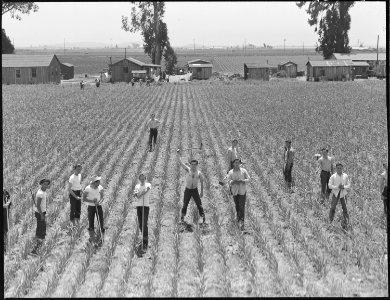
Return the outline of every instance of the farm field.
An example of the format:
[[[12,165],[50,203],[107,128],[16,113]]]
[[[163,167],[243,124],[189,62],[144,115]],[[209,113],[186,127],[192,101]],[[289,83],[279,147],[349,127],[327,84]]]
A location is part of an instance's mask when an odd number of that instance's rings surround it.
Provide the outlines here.
[[[3,186],[10,191],[13,207],[11,211],[11,250],[4,255],[4,297],[95,297],[296,296],[388,296],[388,255],[386,223],[376,181],[388,156],[387,132],[386,81],[364,80],[344,82],[311,82],[277,79],[268,82],[246,81],[207,81],[132,87],[124,83],[102,84],[100,88],[88,85],[82,92],[78,86],[42,85],[2,85],[3,123]],[[64,189],[75,161],[83,164],[82,183],[85,187],[93,174],[101,175],[105,193],[103,208],[107,229],[104,243],[96,252],[87,246],[87,208],[83,205],[79,229],[69,229],[69,199]],[[341,206],[337,207],[333,228],[328,226],[329,203],[323,205],[318,201],[319,179],[314,155],[325,145],[331,146],[331,154],[342,163],[353,184],[347,203],[353,231],[346,235],[341,230]],[[206,179],[203,202],[208,228],[195,227],[194,232],[181,232],[178,224],[184,189],[183,180],[184,172],[178,164],[176,149],[199,145],[202,141],[205,150],[196,154]],[[234,204],[218,183],[226,174],[226,152],[233,137],[238,138],[243,152],[243,160],[251,178],[248,188],[245,223],[248,234],[243,235],[236,229]],[[143,259],[135,256],[135,246],[138,236],[132,194],[139,172],[145,173],[153,186],[149,222],[149,248]],[[52,185],[48,192],[48,229],[42,256],[36,258],[27,255],[31,250],[36,223],[31,214],[30,188],[36,191],[39,180],[44,177],[51,178]],[[287,137],[291,138],[296,151],[293,172],[296,188],[295,194],[285,193],[282,172],[282,148]],[[155,152],[148,152],[148,132],[144,126],[151,112],[162,121]],[[186,219],[197,224],[197,209],[191,200]]]
[[[282,50],[250,50],[246,51],[240,50],[198,50],[194,51],[178,49],[177,52],[178,66],[182,67],[190,60],[201,58],[212,62],[213,66],[213,72],[226,73],[238,73],[244,75],[243,63],[267,63],[267,59],[270,65],[277,66],[279,62],[290,60],[298,64],[298,71],[306,70],[306,64],[309,58],[312,60],[323,60],[322,56],[312,50],[307,50],[304,52],[302,50],[287,49],[285,54]],[[61,62],[65,62],[73,64],[75,68],[75,74],[96,74],[108,66],[111,57],[113,63],[118,61],[124,58],[124,49],[86,49],[85,51],[75,50],[67,50],[65,54],[60,50],[34,51],[22,50],[18,50],[16,54],[56,54]],[[132,50],[126,52],[126,57],[131,57],[146,62],[151,63],[151,59],[141,51]],[[164,60],[161,65],[165,66]]]

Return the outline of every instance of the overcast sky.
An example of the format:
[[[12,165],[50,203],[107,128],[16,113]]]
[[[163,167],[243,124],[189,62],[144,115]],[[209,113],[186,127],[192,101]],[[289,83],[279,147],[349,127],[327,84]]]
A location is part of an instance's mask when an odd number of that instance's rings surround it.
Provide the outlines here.
[[[294,2],[167,2],[164,20],[167,24],[170,41],[173,46],[180,46],[193,44],[209,46],[226,46],[243,45],[244,41],[257,45],[268,44],[275,46],[282,46],[284,38],[286,46],[313,46],[318,39],[317,35],[307,22],[308,16],[304,9],[299,9]],[[128,33],[121,29],[121,15],[130,16],[131,6],[130,2],[37,2],[40,11],[22,16],[22,22],[11,18],[9,14],[2,16],[2,25],[10,39],[14,41],[16,47],[20,47],[57,44],[69,43],[82,42],[100,42],[111,44],[142,42],[142,37],[138,34]],[[352,20],[349,35],[351,46],[357,46],[358,40],[366,46],[376,46],[377,35],[380,34],[380,46],[386,47],[386,1],[376,2],[357,2],[350,12]]]

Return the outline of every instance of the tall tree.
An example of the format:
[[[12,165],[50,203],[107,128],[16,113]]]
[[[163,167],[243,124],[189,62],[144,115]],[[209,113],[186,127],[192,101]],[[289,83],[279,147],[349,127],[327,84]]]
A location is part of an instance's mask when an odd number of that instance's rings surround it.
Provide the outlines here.
[[[5,30],[3,28],[2,31],[2,54],[13,54],[14,52],[14,46],[9,38],[6,34]]]
[[[348,10],[354,5],[354,1],[320,1],[310,1],[306,12],[310,15],[308,22],[310,26],[315,26],[315,32],[318,31],[319,37],[319,46],[317,46],[316,50],[322,53],[325,59],[329,58],[334,53],[350,53],[351,49],[349,43],[348,32],[350,28],[351,18]],[[300,8],[306,5],[307,1],[300,1],[296,4]]]
[[[17,20],[21,20],[21,14],[29,14],[31,10],[34,12],[38,11],[39,7],[33,2],[2,2],[2,16],[6,13],[10,12],[12,18],[16,18]]]
[[[176,64],[177,64],[177,57],[174,51],[169,42],[168,42],[166,46],[166,49],[164,53],[165,69],[168,75],[169,74],[173,74],[174,69]]]
[[[162,53],[168,42],[167,26],[165,22],[162,21],[165,11],[165,3],[160,1],[160,2],[145,1],[145,2],[132,2],[134,5],[131,10],[131,23],[127,16],[122,16],[122,30],[133,32],[133,33],[141,31],[144,41],[144,45],[143,45],[145,53],[151,57],[153,64],[161,64]]]

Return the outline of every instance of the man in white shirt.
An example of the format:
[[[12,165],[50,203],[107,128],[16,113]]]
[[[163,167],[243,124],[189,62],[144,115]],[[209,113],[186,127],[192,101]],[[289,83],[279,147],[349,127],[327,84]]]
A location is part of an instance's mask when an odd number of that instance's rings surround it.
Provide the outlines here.
[[[237,139],[233,139],[232,142],[232,146],[229,148],[228,149],[227,153],[228,169],[227,174],[232,168],[233,170],[233,161],[238,158],[239,159],[240,159],[238,145],[238,141]]]
[[[336,173],[331,176],[328,185],[331,190],[332,188],[332,201],[329,216],[331,224],[334,218],[335,211],[339,200],[340,200],[343,211],[344,221],[342,225],[345,230],[349,222],[349,217],[346,204],[346,199],[347,191],[351,187],[349,178],[347,174],[343,172],[343,165],[340,163],[336,163]]]
[[[322,150],[322,156],[318,159],[318,163],[321,170],[320,176],[321,184],[321,195],[323,200],[328,199],[331,191],[328,185],[329,180],[334,171],[333,164],[333,157],[329,156],[328,155],[328,149],[324,148]]]
[[[68,183],[68,188],[70,203],[70,221],[71,221],[73,225],[79,224],[81,211],[81,194],[82,190],[81,181],[81,174],[82,166],[79,164],[77,164],[73,166],[73,173],[70,177]]]
[[[45,238],[46,234],[46,220],[47,196],[47,191],[50,187],[50,183],[51,183],[49,179],[42,179],[39,183],[41,188],[37,191],[35,199],[35,216],[37,220],[36,235],[36,244],[31,253],[33,255],[38,255],[38,251],[42,244]]]
[[[190,167],[184,164],[180,156],[180,150],[177,150],[177,154],[179,155],[179,161],[183,169],[185,169],[187,173],[185,179],[186,183],[186,187],[184,192],[184,196],[183,205],[181,212],[181,221],[184,222],[184,218],[186,214],[188,205],[191,198],[191,196],[194,200],[199,212],[199,214],[203,219],[203,223],[205,223],[205,217],[204,210],[202,206],[201,198],[203,197],[203,175],[198,169],[198,161],[194,159],[190,161]],[[199,195],[198,186],[199,180],[201,185],[201,191]]]
[[[155,118],[155,114],[151,114],[151,118],[148,121],[146,125],[149,130],[149,142],[150,150],[148,151],[152,152],[154,150],[157,138],[158,130],[158,126],[160,123],[160,121],[159,120]],[[152,139],[153,141],[153,148],[152,145]]]
[[[237,218],[239,226],[242,231],[244,230],[245,200],[246,202],[246,183],[250,181],[250,177],[246,169],[240,167],[240,161],[237,157],[233,162],[233,169],[229,171],[227,178],[232,192],[236,210],[237,214]]]
[[[150,201],[150,196],[151,184],[148,182],[146,182],[146,176],[140,173],[139,178],[140,183],[135,186],[134,195],[137,199],[135,202],[136,210],[137,210],[138,224],[143,236],[143,250],[145,251],[148,247],[148,221]]]
[[[89,226],[88,230],[91,238],[95,236],[94,229],[94,220],[96,212],[97,212],[98,221],[100,222],[101,232],[103,235],[105,231],[104,224],[104,219],[102,207],[101,205],[103,201],[103,188],[100,184],[101,177],[97,176],[93,176],[89,185],[84,189],[83,196],[83,202],[86,202],[88,206],[88,216]]]

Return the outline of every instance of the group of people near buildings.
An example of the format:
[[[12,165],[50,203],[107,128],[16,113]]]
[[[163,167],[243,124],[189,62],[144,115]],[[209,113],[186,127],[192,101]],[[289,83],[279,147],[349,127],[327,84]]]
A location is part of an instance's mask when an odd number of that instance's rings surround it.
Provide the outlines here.
[[[82,165],[76,163],[73,167],[73,172],[68,181],[68,190],[70,205],[70,221],[73,226],[79,226],[82,202],[87,205],[88,229],[91,241],[98,236],[101,242],[105,233],[104,216],[102,206],[104,199],[104,189],[101,183],[101,176],[93,176],[90,180],[88,185],[83,189],[81,175]],[[328,149],[322,148],[322,154],[317,156],[318,166],[320,170],[321,198],[322,202],[331,198],[329,220],[332,223],[337,205],[340,201],[343,212],[343,218],[342,227],[347,231],[349,222],[349,216],[347,208],[347,194],[352,185],[348,175],[343,170],[343,165],[339,163],[334,164],[334,158],[328,155]],[[227,151],[227,174],[225,178],[234,202],[237,215],[237,222],[240,229],[244,232],[245,207],[247,188],[250,177],[247,170],[242,167],[242,153],[238,146],[238,139],[232,139],[232,145]],[[191,157],[188,164],[182,161],[180,148],[177,152],[179,163],[186,172],[183,205],[181,211],[181,221],[184,222],[190,200],[193,198],[197,207],[200,216],[205,224],[206,218],[202,203],[204,187],[204,176],[199,169],[199,161]],[[142,233],[142,250],[146,251],[148,244],[148,221],[150,210],[151,191],[152,187],[151,183],[147,182],[145,174],[138,174],[139,183],[135,187],[133,195],[135,200],[134,204],[136,208],[139,228]],[[45,178],[39,182],[40,187],[36,193],[34,201],[36,224],[36,243],[31,254],[37,255],[46,235],[47,191],[50,187],[51,181]],[[283,172],[287,188],[290,192],[294,192],[294,186],[292,178],[292,170],[294,162],[295,149],[291,147],[291,140],[286,140],[283,153]],[[149,130],[149,151],[154,151],[157,140],[158,128],[160,122],[153,113],[145,125]],[[387,218],[387,204],[388,168],[387,164],[383,164],[384,169],[379,178],[379,191],[384,204],[384,211]],[[3,189],[3,216],[4,242],[6,239],[9,228],[9,210],[11,206],[10,194]],[[99,234],[95,233],[95,216],[97,217]],[[198,188],[200,182],[200,194]]]

